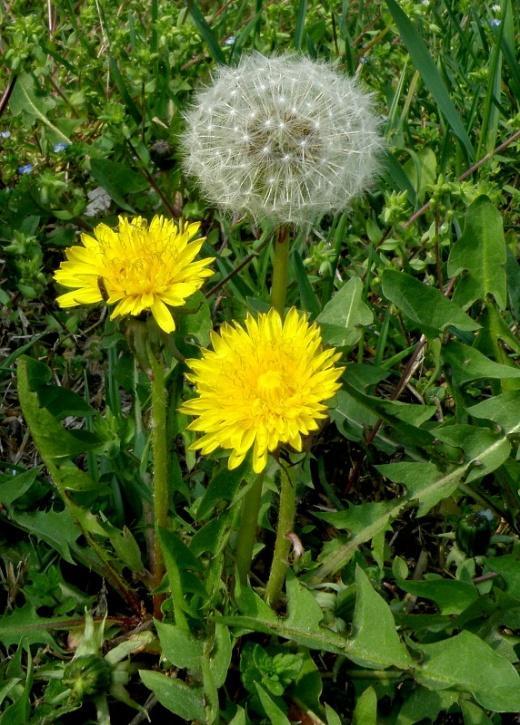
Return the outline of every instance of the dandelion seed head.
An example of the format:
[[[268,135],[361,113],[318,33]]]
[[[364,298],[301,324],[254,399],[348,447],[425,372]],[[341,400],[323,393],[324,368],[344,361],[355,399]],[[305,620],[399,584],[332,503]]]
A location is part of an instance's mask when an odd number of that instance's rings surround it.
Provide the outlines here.
[[[184,161],[187,173],[198,178],[203,193],[214,203],[224,209],[237,213],[250,213],[257,221],[268,216],[272,221],[305,224],[326,213],[343,209],[369,186],[377,174],[377,157],[383,143],[378,131],[380,121],[373,111],[371,97],[360,89],[356,81],[340,74],[327,64],[289,55],[268,58],[255,53],[244,57],[237,68],[221,67],[212,85],[198,93],[193,106],[186,116],[186,131],[183,137]]]

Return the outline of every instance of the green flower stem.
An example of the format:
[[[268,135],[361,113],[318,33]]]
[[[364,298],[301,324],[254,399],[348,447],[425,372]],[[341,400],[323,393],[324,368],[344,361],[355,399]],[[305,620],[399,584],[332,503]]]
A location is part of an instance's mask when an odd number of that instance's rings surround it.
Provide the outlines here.
[[[272,282],[271,297],[272,306],[283,316],[285,305],[288,281],[289,247],[290,247],[289,234],[289,227],[285,225],[279,228],[274,241],[274,252]]]
[[[280,598],[289,564],[288,557],[291,544],[288,535],[293,531],[296,508],[296,499],[295,488],[286,469],[282,468],[282,477],[277,528],[273,558],[265,595],[266,601],[270,606],[275,607]]]
[[[149,359],[151,370],[151,436],[153,460],[153,489],[152,493],[153,503],[154,537],[153,555],[151,565],[153,586],[157,587],[161,582],[164,572],[164,561],[158,535],[158,529],[168,527],[168,514],[170,499],[168,476],[168,455],[166,415],[166,408],[168,399],[165,381],[165,373],[163,364],[150,352]]]
[[[237,542],[235,558],[239,581],[242,583],[247,583],[247,579],[251,565],[254,545],[256,541],[256,537],[263,482],[263,473],[256,476],[249,490],[245,495],[243,500],[240,518],[240,525]]]

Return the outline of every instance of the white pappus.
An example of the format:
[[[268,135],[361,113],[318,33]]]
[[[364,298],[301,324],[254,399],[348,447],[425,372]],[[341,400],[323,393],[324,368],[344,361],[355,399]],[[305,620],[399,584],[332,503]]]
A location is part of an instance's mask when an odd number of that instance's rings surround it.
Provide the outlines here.
[[[186,115],[186,129],[182,141],[186,173],[198,178],[202,191],[210,201],[224,209],[240,213],[248,212],[257,220],[268,218],[277,223],[307,224],[326,213],[343,209],[371,184],[377,172],[377,155],[383,144],[378,131],[379,120],[373,111],[370,95],[360,89],[356,81],[339,73],[329,64],[291,55],[268,57],[255,53],[242,57],[238,67],[220,67],[212,85],[198,92],[193,105]]]

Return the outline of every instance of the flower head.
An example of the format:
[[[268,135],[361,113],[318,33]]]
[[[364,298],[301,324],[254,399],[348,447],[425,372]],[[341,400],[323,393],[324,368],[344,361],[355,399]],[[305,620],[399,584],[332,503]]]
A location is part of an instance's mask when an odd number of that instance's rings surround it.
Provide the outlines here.
[[[81,234],[82,244],[66,249],[66,258],[54,275],[56,282],[73,289],[58,297],[57,301],[61,307],[71,307],[105,300],[108,304],[115,304],[111,319],[125,315],[137,315],[146,310],[150,310],[159,326],[167,333],[176,329],[169,307],[182,306],[189,297],[202,286],[204,279],[213,273],[207,266],[214,260],[210,258],[194,261],[203,244],[204,238],[193,240],[199,229],[200,223],[189,224],[184,227],[160,216],[155,216],[149,224],[141,216],[131,219],[119,218],[119,227],[117,231],[102,223],[96,226],[92,235]]]
[[[319,326],[308,322],[305,315],[292,308],[283,320],[275,309],[256,318],[249,316],[243,325],[226,323],[212,337],[213,350],[204,350],[202,358],[188,361],[192,373],[187,376],[195,386],[198,397],[184,403],[180,411],[197,417],[187,428],[205,434],[192,445],[206,455],[220,446],[231,451],[228,463],[230,469],[238,467],[252,447],[254,472],[261,472],[267,464],[267,455],[284,442],[299,452],[302,448],[302,436],[318,429],[318,420],[326,418],[327,402],[339,388],[338,379],[344,369],[333,366],[340,356],[334,349],[323,349]]]
[[[295,56],[266,57],[256,53],[243,57],[237,68],[220,67],[213,85],[197,94],[194,106],[186,115],[187,127],[183,140],[186,172],[197,177],[204,193],[211,201],[227,210],[250,213],[255,217],[302,225],[325,213],[345,208],[353,198],[364,190],[373,179],[377,164],[376,155],[381,146],[377,120],[372,111],[370,96],[362,91],[354,80],[338,73],[330,65]]]

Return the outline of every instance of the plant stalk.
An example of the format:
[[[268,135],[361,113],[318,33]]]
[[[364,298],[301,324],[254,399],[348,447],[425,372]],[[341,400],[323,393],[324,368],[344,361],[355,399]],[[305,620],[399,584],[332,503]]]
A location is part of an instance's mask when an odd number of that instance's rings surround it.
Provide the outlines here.
[[[289,226],[281,225],[278,230],[274,240],[274,251],[272,280],[271,299],[272,306],[283,316],[285,306],[288,282],[289,249],[290,245],[289,236]]]
[[[274,608],[278,604],[281,594],[289,564],[288,559],[291,543],[288,535],[293,531],[296,508],[296,497],[295,488],[286,469],[282,468],[282,477],[279,506],[279,511],[273,559],[265,594],[266,602]]]
[[[258,474],[253,482],[251,487],[244,497],[241,510],[240,521],[240,525],[236,548],[235,559],[239,582],[242,584],[246,584],[251,565],[254,546],[256,538],[263,482],[263,474]]]
[[[163,365],[151,352],[149,358],[151,370],[151,436],[153,460],[153,489],[152,493],[153,507],[154,540],[152,561],[150,563],[152,574],[152,583],[154,588],[159,586],[163,577],[165,569],[158,533],[159,528],[167,529],[170,498],[168,475],[168,454],[166,417],[167,395],[165,380],[165,373]]]

